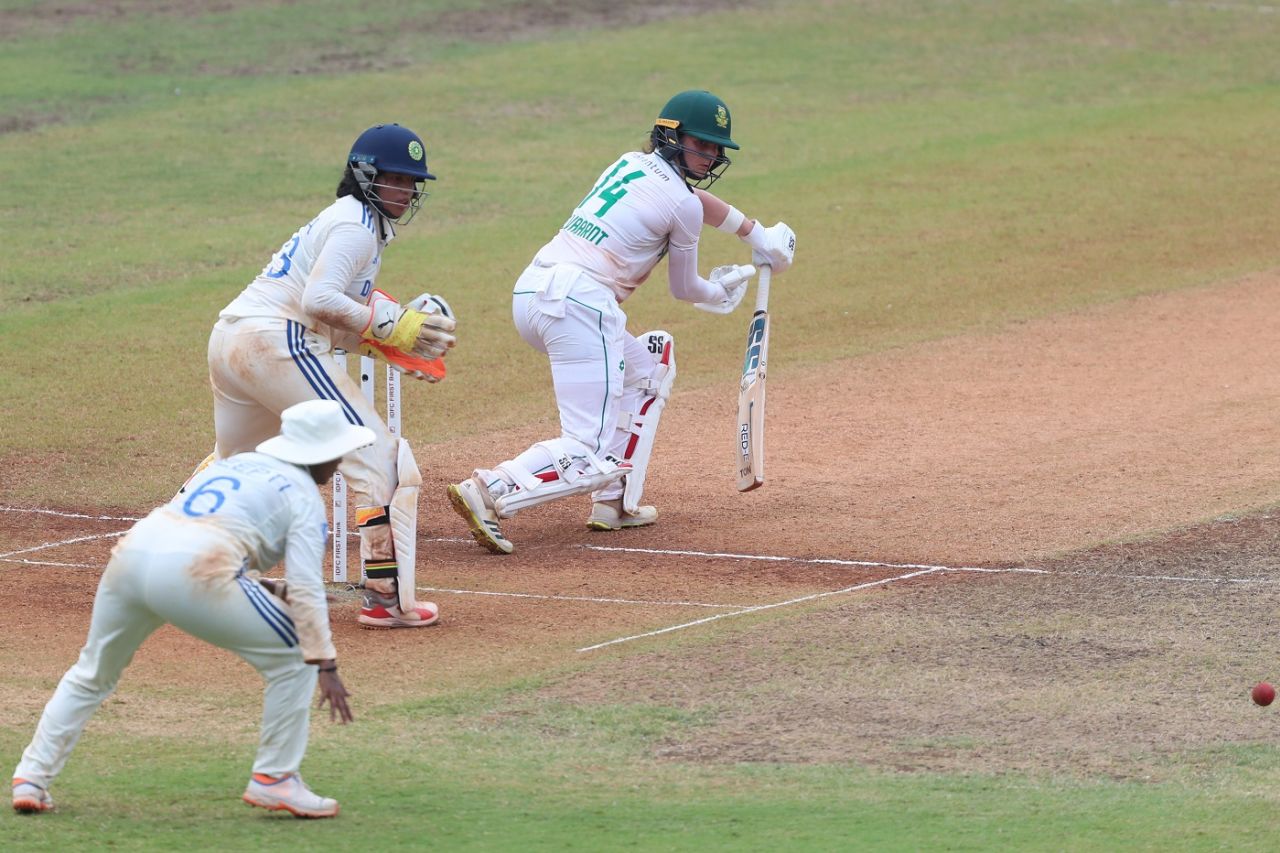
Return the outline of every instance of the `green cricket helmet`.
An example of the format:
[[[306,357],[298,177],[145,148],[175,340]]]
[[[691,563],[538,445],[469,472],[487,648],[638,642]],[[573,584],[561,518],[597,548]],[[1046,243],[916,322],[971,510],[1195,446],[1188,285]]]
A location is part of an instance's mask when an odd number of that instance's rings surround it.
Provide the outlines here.
[[[654,150],[678,169],[691,186],[706,188],[716,181],[731,162],[724,152],[726,148],[738,150],[740,146],[731,138],[731,118],[728,108],[720,98],[706,90],[687,90],[676,95],[668,101],[655,121],[651,136]],[[691,171],[684,159],[684,153],[699,153],[686,147],[679,139],[683,134],[719,146],[718,154],[710,167],[701,174]]]

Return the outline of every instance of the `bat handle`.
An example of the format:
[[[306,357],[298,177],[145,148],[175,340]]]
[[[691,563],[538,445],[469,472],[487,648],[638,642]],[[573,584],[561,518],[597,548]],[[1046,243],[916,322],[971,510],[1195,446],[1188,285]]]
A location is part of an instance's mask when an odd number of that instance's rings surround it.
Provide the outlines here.
[[[758,313],[767,311],[768,302],[771,277],[771,265],[764,264],[759,266],[755,312]]]

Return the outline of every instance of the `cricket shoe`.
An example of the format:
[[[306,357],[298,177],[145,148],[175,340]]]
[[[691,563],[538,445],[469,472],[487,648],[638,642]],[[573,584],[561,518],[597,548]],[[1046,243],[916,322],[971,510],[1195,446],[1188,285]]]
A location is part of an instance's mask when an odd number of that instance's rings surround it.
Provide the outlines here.
[[[259,773],[254,773],[242,797],[243,801],[251,805],[273,811],[286,811],[299,818],[324,818],[336,816],[340,807],[336,800],[319,796],[311,791],[296,772],[279,778]]]
[[[13,778],[13,807],[16,812],[26,814],[32,814],[53,810],[54,806],[52,798],[45,788],[21,778]]]
[[[628,513],[622,507],[622,499],[594,502],[591,514],[587,521],[587,527],[592,530],[601,531],[608,531],[652,525],[658,520],[658,510],[653,505],[640,505],[634,513]]]
[[[447,492],[450,502],[457,513],[466,521],[473,536],[479,544],[495,554],[511,554],[514,550],[514,545],[502,535],[493,497],[486,486],[473,477],[456,484],[448,485]]]
[[[414,608],[407,613],[400,608],[398,594],[385,594],[366,588],[364,594],[358,621],[362,627],[376,628],[424,627],[436,624],[439,620],[439,607],[433,602],[415,602]]]

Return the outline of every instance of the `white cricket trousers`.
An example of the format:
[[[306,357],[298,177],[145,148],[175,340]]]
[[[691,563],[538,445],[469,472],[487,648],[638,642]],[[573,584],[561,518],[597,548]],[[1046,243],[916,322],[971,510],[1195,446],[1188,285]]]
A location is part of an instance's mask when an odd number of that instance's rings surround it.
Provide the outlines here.
[[[541,267],[535,264],[527,268],[513,291],[513,320],[519,334],[531,347],[548,355],[563,438],[575,440],[599,455],[609,451],[621,458],[630,434],[628,426],[618,424],[625,394],[634,379],[651,374],[655,360],[640,341],[626,331],[627,318],[611,291],[584,271],[568,265]],[[514,459],[533,474],[553,463],[544,449],[534,446]],[[592,494],[596,501],[620,497],[623,487],[620,480]]]
[[[366,426],[375,431],[375,443],[345,455],[339,469],[352,490],[354,505],[361,507],[388,506],[398,486],[397,471],[399,439],[390,433],[373,402],[366,400],[357,383],[336,363],[329,341],[296,321],[277,318],[220,318],[209,337],[208,358],[214,401],[214,421],[218,459],[249,451],[280,432],[280,412],[297,403],[314,399],[332,399],[340,404],[349,423]]]
[[[307,745],[310,705],[317,678],[316,667],[304,663],[287,605],[232,566],[216,565],[219,553],[228,556],[225,540],[209,536],[202,543],[185,528],[179,536],[154,516],[143,520],[115,549],[98,587],[88,637],[77,662],[64,676],[43,712],[34,737],[13,774],[47,788],[60,772],[92,714],[114,690],[120,676],[143,641],[166,622],[202,640],[236,653],[260,672],[266,682],[261,738],[252,771],[278,776],[298,771]],[[208,684],[209,690],[218,690],[222,685]]]

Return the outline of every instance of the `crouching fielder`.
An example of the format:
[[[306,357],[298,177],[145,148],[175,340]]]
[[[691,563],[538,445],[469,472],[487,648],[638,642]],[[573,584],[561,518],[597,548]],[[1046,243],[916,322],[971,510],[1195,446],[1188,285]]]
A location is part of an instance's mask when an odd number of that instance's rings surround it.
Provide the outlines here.
[[[383,252],[396,234],[395,227],[412,219],[425,195],[423,185],[436,177],[429,172],[421,139],[414,132],[393,123],[370,127],[355,140],[336,191],[337,199],[283,243],[264,270],[222,311],[209,339],[208,360],[213,393],[217,459],[249,450],[276,431],[281,410],[306,399],[337,400],[348,422],[373,429],[375,443],[347,458],[340,469],[351,490],[359,527],[366,594],[357,621],[369,628],[425,627],[439,620],[436,604],[416,600],[415,545],[420,474],[408,442],[391,434],[373,406],[334,358],[334,348],[377,356],[399,371],[434,383],[445,376],[441,358],[455,343],[455,318],[443,299],[424,294],[404,305],[374,287]]]
[[[667,255],[669,290],[678,299],[715,313],[729,313],[741,300],[753,269],[747,265],[716,267],[709,280],[699,276],[697,247],[703,223],[738,236],[753,248],[753,260],[784,272],[794,255],[794,232],[782,222],[766,229],[706,191],[729,164],[725,148],[739,149],[731,137],[730,115],[723,101],[707,91],[685,91],[670,99],[655,122],[643,151],[630,151],[607,167],[552,240],[541,249],[514,285],[513,321],[524,340],[549,358],[562,431],[558,437],[537,443],[514,458],[474,472],[473,477],[448,487],[450,501],[480,544],[495,553],[511,553],[515,547],[501,532],[500,521],[523,509],[563,497],[591,493],[594,500],[587,527],[604,531],[654,524],[657,508],[640,502],[660,417],[676,376],[675,345],[669,332],[657,330],[634,336],[628,332],[621,303],[644,282],[661,259]]]
[[[349,425],[336,401],[316,401],[297,404],[283,412],[281,433],[250,451],[213,463],[193,478],[184,492],[140,521],[114,548],[97,591],[87,640],[76,663],[63,677],[13,775],[13,806],[18,812],[35,813],[53,809],[49,787],[63,767],[92,714],[110,693],[140,644],[165,622],[238,655],[259,671],[266,683],[261,736],[251,778],[242,798],[249,804],[305,817],[331,817],[338,813],[338,802],[313,794],[297,774],[307,745],[310,699],[319,681],[321,707],[328,702],[331,719],[352,720],[330,632],[322,569],[328,526],[318,486],[328,481],[343,456],[372,443],[376,436],[368,427]],[[258,577],[284,559],[285,581],[270,581]]]

